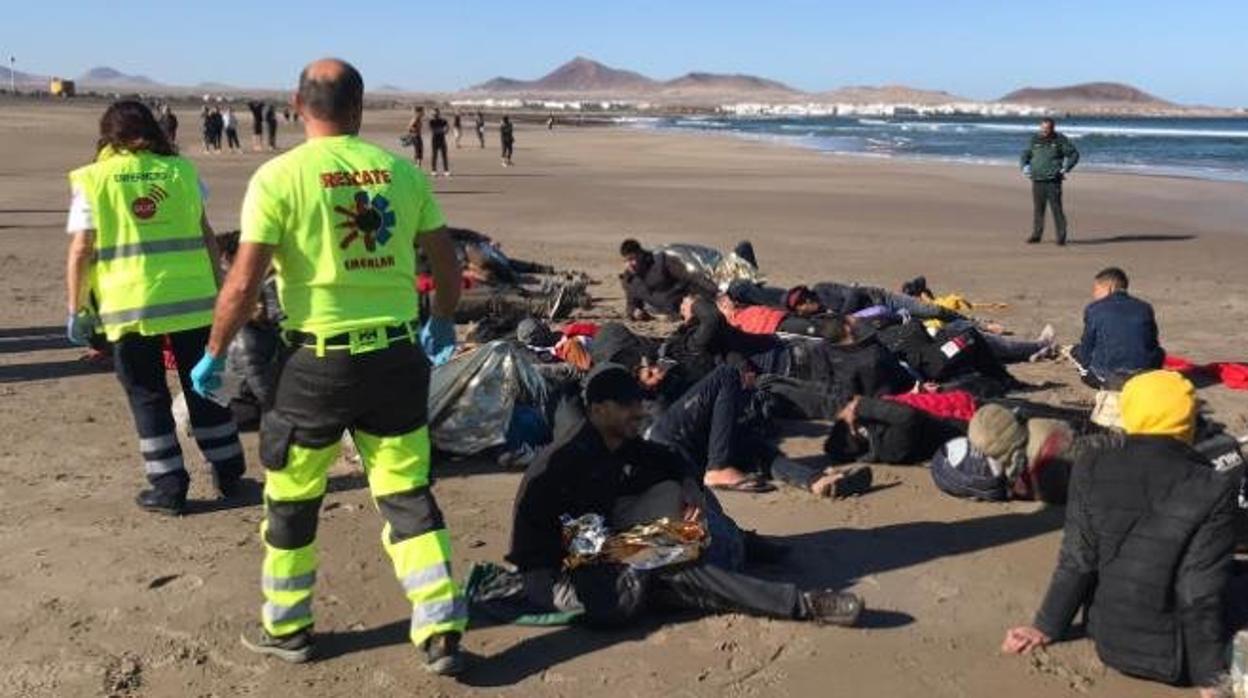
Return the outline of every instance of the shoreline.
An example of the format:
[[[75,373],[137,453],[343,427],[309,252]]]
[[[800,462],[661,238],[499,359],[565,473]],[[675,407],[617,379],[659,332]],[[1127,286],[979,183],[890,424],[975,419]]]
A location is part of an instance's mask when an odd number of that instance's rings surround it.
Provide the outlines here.
[[[639,121],[616,121],[609,128],[666,135],[719,138],[756,143],[816,153],[833,157],[880,162],[917,163],[926,164],[937,163],[1017,169],[1011,160],[986,158],[880,153],[825,149],[815,144],[802,143],[809,137],[724,130],[687,128],[657,125]],[[1159,169],[1155,172],[1140,171],[1124,166],[1090,164],[1081,161],[1077,171],[1100,174],[1248,185],[1248,170],[1240,174],[1230,173],[1224,176],[1198,174],[1182,168],[1168,171]]]

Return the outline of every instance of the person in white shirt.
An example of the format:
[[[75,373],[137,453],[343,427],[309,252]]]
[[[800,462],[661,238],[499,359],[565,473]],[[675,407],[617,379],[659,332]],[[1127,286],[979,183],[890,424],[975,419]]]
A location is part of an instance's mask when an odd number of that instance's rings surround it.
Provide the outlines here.
[[[228,146],[231,152],[241,152],[241,147],[237,131],[238,121],[231,107],[227,107],[223,115],[224,129],[226,134]]]

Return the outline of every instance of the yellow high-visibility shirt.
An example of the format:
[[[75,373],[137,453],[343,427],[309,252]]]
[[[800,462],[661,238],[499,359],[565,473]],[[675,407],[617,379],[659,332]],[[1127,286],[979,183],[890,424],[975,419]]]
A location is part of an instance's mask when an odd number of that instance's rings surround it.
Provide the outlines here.
[[[418,313],[418,292],[415,285],[417,237],[445,226],[445,219],[424,174],[408,161],[353,135],[315,138],[263,165],[252,177],[243,202],[241,241],[275,246],[274,259],[280,303],[286,316],[283,327],[323,336],[415,320]]]

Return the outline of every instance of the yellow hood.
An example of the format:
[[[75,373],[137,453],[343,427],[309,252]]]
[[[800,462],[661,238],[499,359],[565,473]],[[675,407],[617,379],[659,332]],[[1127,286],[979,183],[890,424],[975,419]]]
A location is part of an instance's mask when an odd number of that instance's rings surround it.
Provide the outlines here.
[[[1180,374],[1175,372],[1158,370],[1138,375],[1127,382],[1122,391],[1119,403],[1123,427],[1129,435],[1146,435],[1169,436],[1189,443],[1193,442],[1197,409],[1197,404],[1194,386]]]

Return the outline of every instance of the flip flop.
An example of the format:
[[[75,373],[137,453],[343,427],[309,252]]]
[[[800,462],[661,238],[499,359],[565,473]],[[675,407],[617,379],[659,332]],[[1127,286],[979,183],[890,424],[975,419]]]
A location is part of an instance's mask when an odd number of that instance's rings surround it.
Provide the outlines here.
[[[841,477],[837,479],[833,485],[831,496],[835,498],[843,498],[866,493],[870,489],[873,479],[872,468],[865,466],[848,468],[842,472]]]
[[[757,477],[751,476],[730,484],[718,484],[708,485],[709,489],[720,491],[751,493],[765,493],[774,491],[775,487],[769,483]]]

